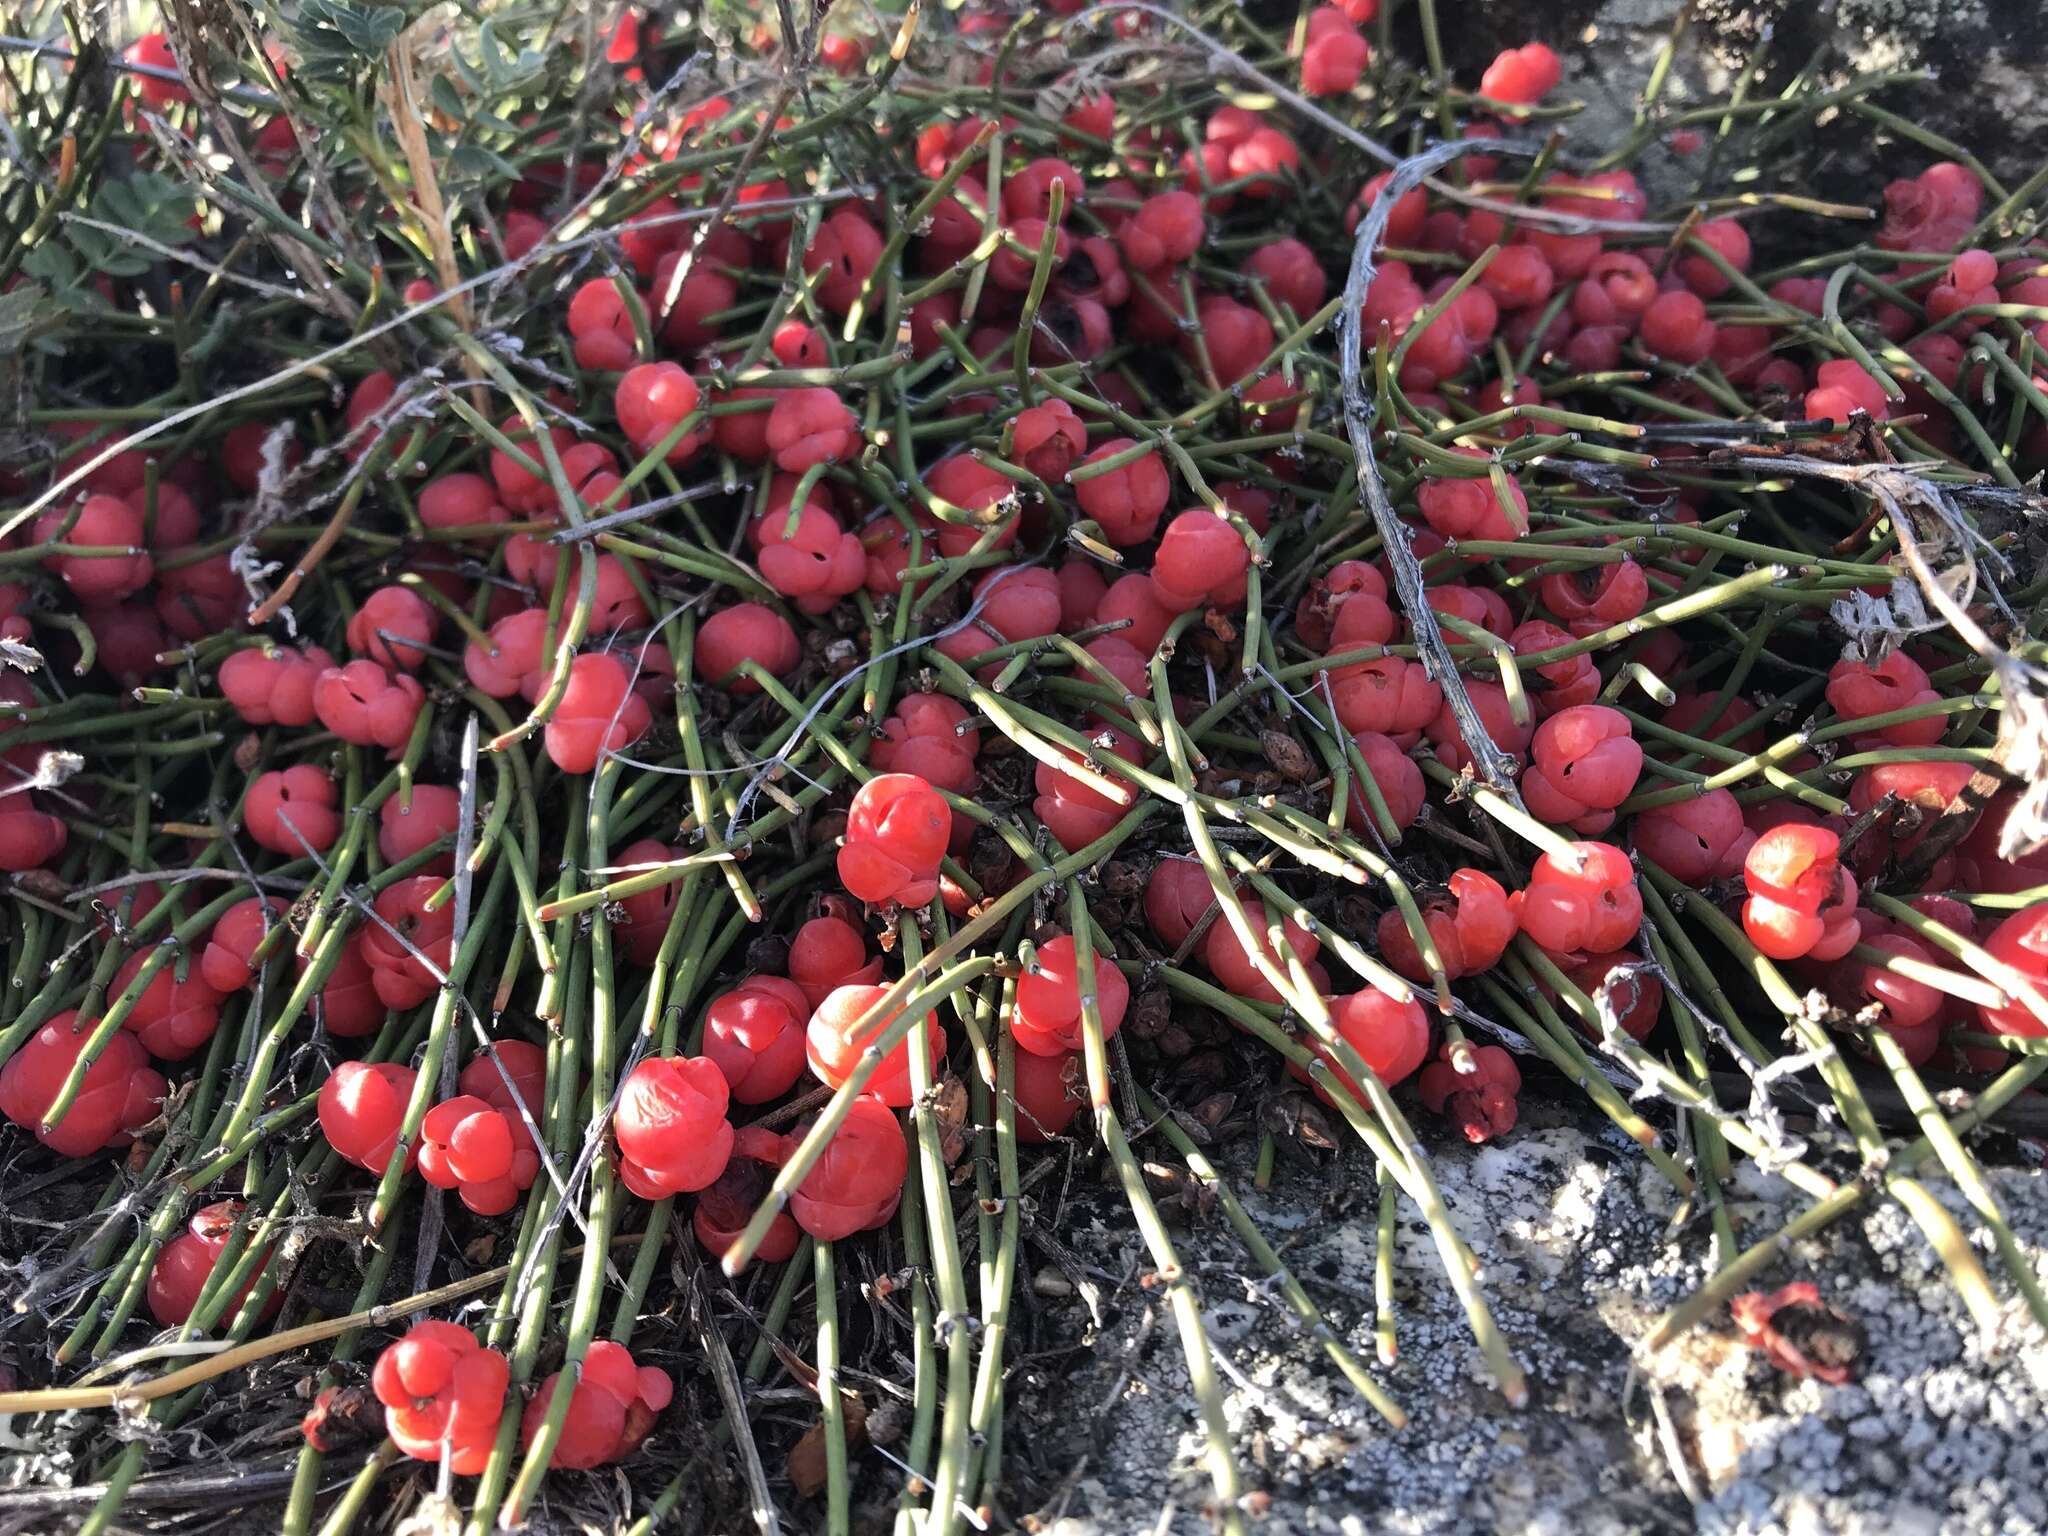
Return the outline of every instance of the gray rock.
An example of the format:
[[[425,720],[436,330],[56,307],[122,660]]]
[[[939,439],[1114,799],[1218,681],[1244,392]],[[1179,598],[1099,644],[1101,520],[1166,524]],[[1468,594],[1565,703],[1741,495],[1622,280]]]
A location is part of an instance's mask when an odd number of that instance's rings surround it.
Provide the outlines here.
[[[1436,1142],[1430,1148],[1444,1197],[1484,1271],[1496,1318],[1531,1377],[1532,1404],[1516,1412],[1493,1387],[1419,1219],[1404,1207],[1397,1268],[1399,1362],[1375,1373],[1413,1418],[1403,1432],[1382,1424],[1259,1284],[1257,1271],[1219,1217],[1176,1232],[1182,1258],[1199,1277],[1226,1375],[1234,1448],[1271,1531],[1314,1533],[1627,1533],[1689,1530],[1721,1536],[2009,1536],[2048,1529],[2048,1453],[2039,1442],[2048,1348],[1991,1257],[1986,1265],[2006,1306],[1996,1341],[1982,1340],[1912,1223],[1895,1207],[1870,1202],[1756,1279],[1760,1290],[1805,1277],[1869,1329],[1870,1346],[1857,1381],[1839,1388],[1786,1376],[1741,1343],[1724,1312],[1653,1357],[1638,1348],[1659,1315],[1704,1280],[1705,1230],[1671,1227],[1672,1201],[1612,1132],[1538,1104],[1529,1127],[1486,1149]],[[1087,1471],[1045,1515],[1063,1536],[1208,1530],[1209,1485],[1178,1345],[1158,1297],[1129,1283],[1111,1297],[1101,1340],[1013,1383],[1005,1457],[1017,1446],[1019,1485],[1050,1490],[1082,1455]],[[1316,1167],[1285,1159],[1270,1191],[1254,1194],[1243,1148],[1223,1169],[1355,1355],[1373,1362],[1371,1166],[1355,1151]],[[1077,1254],[1109,1275],[1134,1278],[1150,1265],[1113,1188],[1079,1194]],[[2005,1168],[1991,1181],[2036,1270],[2048,1267],[2048,1175]],[[1742,1236],[1755,1241],[1805,1206],[1781,1181],[1756,1180],[1743,1207]],[[1061,1302],[1035,1318],[1036,1351],[1078,1344],[1090,1328],[1079,1302]],[[1656,1433],[1651,1394],[1663,1395],[1694,1504]],[[1927,1179],[1973,1232],[1968,1210],[1938,1178]]]

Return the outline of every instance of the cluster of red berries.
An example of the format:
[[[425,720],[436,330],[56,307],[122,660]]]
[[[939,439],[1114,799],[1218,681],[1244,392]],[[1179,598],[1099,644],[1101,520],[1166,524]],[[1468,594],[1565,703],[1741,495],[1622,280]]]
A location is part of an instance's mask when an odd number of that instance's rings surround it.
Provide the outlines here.
[[[512,1216],[559,1142],[579,1055],[504,1036],[468,1053],[449,1096],[434,1086],[459,970],[455,847],[471,845],[536,953],[595,931],[684,1026],[623,1073],[592,1177],[682,1208],[707,1254],[775,1263],[890,1222],[911,1169],[903,1116],[967,1058],[920,990],[919,939],[1047,890],[995,970],[1018,1139],[1061,1138],[1154,1023],[1160,967],[1231,1017],[1296,1037],[1286,1069],[1328,1106],[1379,1114],[1391,1088],[1473,1143],[1513,1130],[1523,1071],[1509,1051],[1444,1027],[1423,992],[1454,985],[1477,1007],[1506,979],[1531,1009],[1650,1040],[1666,1011],[1642,882],[1686,888],[1745,962],[1778,965],[1852,1041],[1883,1029],[1911,1061],[1987,1073],[2007,1060],[1976,1035],[2048,1036],[2048,856],[2001,853],[2015,789],[1979,808],[1975,664],[1926,633],[1788,661],[1765,646],[1789,606],[1731,669],[1724,565],[1763,556],[1732,515],[1722,414],[1851,464],[1888,440],[1977,463],[1949,403],[1998,401],[1997,449],[2030,471],[2046,459],[2048,248],[1987,246],[1983,182],[1947,161],[1890,184],[1842,345],[1844,289],[1806,263],[1780,270],[1754,209],[1656,227],[1635,172],[1545,169],[1517,191],[1497,177],[1564,68],[1542,43],[1504,51],[1454,104],[1474,152],[1424,186],[1361,173],[1308,118],[1249,94],[1190,120],[1131,114],[1084,72],[1011,116],[994,50],[1012,24],[992,6],[956,18],[981,87],[874,135],[901,175],[814,201],[779,124],[723,96],[641,125],[623,161],[536,159],[491,214],[501,255],[545,260],[560,199],[628,178],[635,210],[547,301],[550,387],[447,422],[389,368],[349,372],[306,452],[259,421],[160,462],[65,421],[50,428],[62,487],[7,549],[0,640],[46,651],[48,679],[0,672],[0,869],[34,897],[97,875],[131,824],[98,773],[66,785],[65,728],[90,716],[52,685],[67,663],[139,705],[249,731],[202,791],[212,825],[141,820],[208,875],[239,868],[259,893],[209,908],[163,870],[106,918],[94,980],[35,1000],[0,1069],[0,1113],[64,1157],[128,1148],[178,1102],[159,1066],[221,1057],[223,1022],[308,1018],[320,1135],[352,1170],[454,1192],[465,1232]],[[427,1320],[382,1350],[370,1381],[394,1445],[465,1476],[484,1470],[515,1407],[529,1447],[558,1419],[553,1465],[594,1469],[634,1453],[674,1394],[669,1376],[600,1341],[534,1386],[463,1326]],[[278,1309],[275,1243],[238,1202],[212,1202],[152,1256],[145,1297],[166,1328]],[[1395,523],[1369,529],[1320,334],[1335,315],[1348,242],[1369,218],[1382,232],[1359,316]],[[761,900],[787,928],[733,969],[707,953],[692,903],[729,873],[738,893],[775,857],[745,815],[763,792],[823,889]],[[332,468],[376,489],[282,585],[241,540],[288,475]],[[1329,113],[1377,88],[1370,0],[1306,7],[1279,67]],[[492,720],[522,804],[485,803],[465,827],[447,717],[472,709]],[[1158,798],[1357,877],[1362,895],[1224,848],[1194,856]],[[1834,594],[1882,599],[1896,535],[1871,522],[1812,554]],[[1111,897],[1084,922],[1033,861],[1077,854]],[[1658,432],[1596,467],[1562,452],[1617,419]],[[660,31],[629,14],[607,58],[640,80]],[[534,877],[559,865],[621,883],[550,908]],[[1951,939],[1979,946],[2000,980],[1956,986]],[[290,165],[297,140],[281,116],[256,140],[259,166]],[[857,75],[874,49],[835,29],[819,59]],[[141,102],[179,114],[187,87],[145,72]],[[152,806],[204,776],[138,780]],[[813,1082],[834,1095],[811,1119],[791,1100]],[[177,69],[155,33],[128,60]],[[581,863],[607,815],[609,867]],[[1997,924],[1951,892],[2003,897]],[[1474,816],[1489,794],[1517,844]]]
[[[511,1387],[511,1368],[503,1353],[479,1345],[470,1331],[452,1323],[430,1320],[418,1323],[378,1355],[370,1379],[392,1441],[408,1456],[433,1463],[444,1460],[457,1475],[480,1474],[495,1447]],[[540,1438],[566,1374],[572,1379],[549,1464],[558,1468],[587,1469],[623,1461],[641,1445],[674,1395],[672,1378],[656,1367],[637,1365],[627,1348],[608,1339],[591,1343],[577,1369],[552,1372],[526,1402],[520,1419],[520,1442],[529,1448]],[[320,1445],[316,1417],[309,1414],[306,1434],[316,1446]]]

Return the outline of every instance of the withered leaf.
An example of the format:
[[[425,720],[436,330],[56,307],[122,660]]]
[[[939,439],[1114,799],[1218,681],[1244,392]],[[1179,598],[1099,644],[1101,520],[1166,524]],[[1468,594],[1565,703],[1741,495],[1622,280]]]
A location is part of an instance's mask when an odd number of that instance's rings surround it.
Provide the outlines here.
[[[933,1097],[933,1112],[940,1131],[940,1143],[943,1158],[948,1168],[957,1163],[971,1138],[968,1095],[964,1082],[956,1075],[949,1074],[935,1089]]]
[[[825,1488],[828,1475],[825,1425],[821,1416],[792,1447],[787,1460],[787,1472],[792,1484],[803,1498],[815,1496]],[[848,1456],[860,1453],[869,1444],[866,1429],[867,1408],[858,1392],[842,1389],[841,1394]]]
[[[1261,746],[1267,760],[1276,771],[1297,782],[1306,782],[1315,776],[1315,767],[1305,748],[1291,735],[1275,729],[1265,729],[1260,736]]]

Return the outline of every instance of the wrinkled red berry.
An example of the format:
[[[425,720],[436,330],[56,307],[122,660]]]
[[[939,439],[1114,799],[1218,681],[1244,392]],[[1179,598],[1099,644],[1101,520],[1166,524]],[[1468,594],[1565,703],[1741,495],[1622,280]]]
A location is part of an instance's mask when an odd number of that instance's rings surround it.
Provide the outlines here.
[[[638,1064],[622,1086],[613,1125],[620,1155],[619,1177],[628,1189],[641,1198],[655,1200],[704,1188],[722,1173],[733,1144],[734,1131],[726,1116],[731,1095],[725,1078],[713,1060],[701,1057],[652,1057]]]

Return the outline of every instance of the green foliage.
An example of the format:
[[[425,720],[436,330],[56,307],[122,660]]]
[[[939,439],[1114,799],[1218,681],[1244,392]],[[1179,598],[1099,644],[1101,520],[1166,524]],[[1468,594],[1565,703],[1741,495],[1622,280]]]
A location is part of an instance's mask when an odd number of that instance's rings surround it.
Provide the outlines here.
[[[350,0],[297,0],[294,4],[272,8],[272,19],[289,40],[299,60],[299,70],[306,78],[332,83],[348,83],[368,72],[414,17],[409,6],[360,4]]]
[[[164,175],[136,171],[123,179],[106,179],[97,189],[85,214],[93,223],[65,219],[55,235],[26,254],[22,270],[41,280],[69,306],[99,302],[89,283],[94,276],[137,277],[148,271],[159,255],[124,238],[116,230],[130,231],[160,245],[181,246],[193,237],[190,221],[198,205],[190,188]]]

